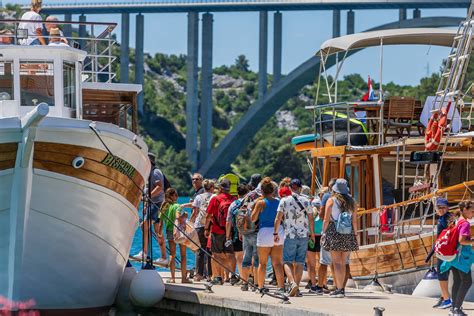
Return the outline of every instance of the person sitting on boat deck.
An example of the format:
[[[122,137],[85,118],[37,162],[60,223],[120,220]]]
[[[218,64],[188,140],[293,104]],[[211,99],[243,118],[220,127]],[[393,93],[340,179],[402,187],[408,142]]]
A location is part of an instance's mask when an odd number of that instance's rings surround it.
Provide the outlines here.
[[[20,22],[18,25],[18,29],[26,29],[29,36],[25,39],[21,39],[20,42],[21,45],[46,45],[46,42],[43,36],[42,31],[42,18],[39,13],[42,7],[42,0],[31,0],[30,11],[25,12],[21,17],[21,20],[26,20],[37,21],[39,22]]]
[[[336,287],[335,291],[331,292],[329,296],[339,298],[345,297],[345,292],[344,285],[347,274],[346,269],[347,258],[350,252],[358,250],[358,244],[356,236],[357,226],[356,204],[353,198],[349,194],[349,190],[347,180],[343,179],[337,179],[335,183],[332,187],[333,194],[326,204],[326,210],[323,227],[322,241],[322,246],[325,250],[330,251]]]
[[[165,200],[161,207],[159,214],[160,221],[158,225],[157,235],[161,238],[163,237],[163,228],[164,228],[169,248],[170,255],[169,259],[170,263],[169,265],[171,274],[171,278],[168,283],[175,283],[175,268],[176,248],[176,244],[174,239],[175,223],[176,219],[180,217],[185,216],[185,212],[177,202],[178,198],[178,194],[176,190],[172,188],[168,188],[165,193]],[[187,278],[186,255],[186,247],[183,243],[179,245],[180,250],[181,270],[181,283],[193,283]]]
[[[70,46],[62,41],[61,40],[60,30],[57,28],[52,28],[50,29],[49,38],[49,42],[48,46],[64,46],[68,47]]]
[[[279,188],[274,186],[270,177],[265,177],[261,183],[261,187],[263,198],[257,201],[251,215],[252,222],[259,222],[259,230],[257,234],[257,248],[259,261],[258,274],[258,286],[261,293],[269,291],[264,286],[268,257],[270,256],[275,273],[278,287],[277,294],[285,294],[284,282],[283,259],[283,246],[285,238],[284,231],[281,226],[275,234],[274,230],[278,207],[280,200],[274,197],[275,191]],[[280,238],[275,242],[274,234]]]
[[[211,237],[211,249],[212,255],[220,262],[212,261],[212,267],[213,277],[212,284],[223,284],[228,271],[232,271],[232,262],[233,250],[232,243],[229,245],[226,244],[226,219],[230,204],[236,199],[229,193],[230,189],[230,181],[224,177],[218,184],[219,190],[219,194],[213,198],[211,200],[208,207],[205,229],[205,237]],[[226,265],[227,271],[222,267],[219,263]]]
[[[456,316],[467,316],[467,314],[463,312],[462,305],[467,294],[472,284],[471,267],[474,262],[474,253],[472,250],[473,242],[472,244],[470,221],[473,217],[474,207],[474,201],[463,201],[459,203],[460,216],[456,223],[456,227],[459,234],[458,246],[461,250],[457,254],[455,259],[451,261],[444,261],[441,265],[440,271],[443,273],[450,270],[453,276],[453,283],[451,291],[452,295],[452,306],[449,315]]]
[[[259,278],[257,273],[258,269],[259,261],[257,250],[257,243],[258,223],[252,222],[251,217],[252,211],[258,199],[260,199],[262,195],[261,187],[259,183],[261,180],[260,174],[253,174],[247,188],[254,189],[247,193],[239,210],[237,218],[237,226],[239,233],[242,237],[243,250],[242,271],[241,277],[249,282],[242,284],[241,289],[243,291],[248,291],[249,287],[249,284],[255,284],[255,280]],[[256,288],[251,287],[252,291]]]
[[[319,291],[318,286],[316,279],[316,266],[319,259],[320,249],[321,251],[320,242],[321,236],[323,223],[323,219],[320,215],[321,203],[319,197],[317,197],[311,201],[311,205],[313,214],[314,222],[314,229],[315,241],[313,242],[309,241],[308,244],[306,259],[307,269],[309,276],[310,280],[308,283],[307,288],[309,289],[309,293],[315,293]],[[321,294],[323,289],[321,287]]]
[[[164,239],[158,235],[160,220],[158,214],[162,204],[165,199],[165,190],[167,185],[168,185],[164,175],[161,170],[156,167],[156,155],[149,151],[148,156],[151,165],[151,169],[148,184],[148,190],[150,190],[151,202],[151,209],[150,214],[146,214],[143,221],[142,226],[144,237],[144,246],[142,251],[134,256],[137,257],[147,256],[148,244],[148,232],[146,228],[149,220],[152,221],[154,231],[157,235],[157,239],[161,253],[161,258],[157,259],[155,262],[160,265],[167,266],[169,262],[166,258],[166,247]]]
[[[50,37],[51,35],[51,29],[53,29],[57,28],[59,31],[59,36],[60,42],[61,42],[69,46],[69,42],[68,41],[65,37],[57,22],[58,22],[58,18],[54,16],[48,16],[45,20],[45,28]],[[49,42],[51,42],[51,41],[49,38]]]
[[[441,296],[438,301],[432,308],[439,308],[443,309],[450,308],[452,304],[449,294],[448,280],[449,278],[449,271],[442,273],[440,272],[440,268],[443,261],[438,258],[437,261],[437,265],[438,279],[441,291]],[[449,207],[448,200],[444,198],[436,198],[436,212],[439,217],[437,225],[437,236],[439,236],[443,230],[445,230],[449,226],[453,219],[452,215],[449,211]]]
[[[194,277],[194,281],[200,281],[209,276],[211,269],[211,260],[202,249],[205,249],[207,244],[207,239],[204,233],[208,205],[214,192],[215,182],[209,179],[205,179],[202,184],[205,192],[197,195],[192,203],[193,211],[191,218],[191,222],[194,222],[194,226],[198,235],[201,247],[196,254],[196,274]],[[207,263],[207,270],[206,267],[206,261]]]
[[[277,244],[280,238],[278,232],[282,221],[284,222],[283,226],[285,230],[285,238],[283,250],[283,257],[284,269],[290,285],[289,296],[294,296],[299,295],[299,287],[301,280],[306,259],[306,254],[308,247],[308,240],[315,242],[313,213],[311,209],[311,205],[309,199],[301,194],[302,184],[299,179],[291,179],[291,186],[292,194],[281,199],[278,208],[278,212],[275,220],[274,231],[274,240]]]
[[[234,254],[232,265],[234,272],[235,270],[234,266],[237,266],[239,275],[243,275],[242,274],[243,248],[242,237],[239,233],[237,226],[237,221],[239,210],[244,198],[249,191],[247,185],[241,183],[237,188],[238,199],[233,202],[229,207],[229,209],[226,220],[226,244],[232,243]],[[233,285],[239,281],[239,280],[235,278],[231,278],[231,284]]]

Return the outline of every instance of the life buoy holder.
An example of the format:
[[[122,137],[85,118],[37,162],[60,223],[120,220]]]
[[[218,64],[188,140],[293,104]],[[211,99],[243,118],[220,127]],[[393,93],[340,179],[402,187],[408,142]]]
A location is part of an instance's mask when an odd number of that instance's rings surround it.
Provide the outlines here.
[[[446,107],[442,107],[440,111],[433,113],[430,119],[425,132],[425,147],[427,151],[433,151],[437,149],[439,145],[447,125],[447,116],[451,103],[450,101]]]

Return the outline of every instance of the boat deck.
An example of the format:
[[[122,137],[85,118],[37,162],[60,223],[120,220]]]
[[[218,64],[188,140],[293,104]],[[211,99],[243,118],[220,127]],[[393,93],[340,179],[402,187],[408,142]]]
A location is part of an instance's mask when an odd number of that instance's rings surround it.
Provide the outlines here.
[[[205,293],[204,283],[186,284],[166,284],[165,299],[158,304],[157,308],[199,315],[248,315],[261,314],[290,316],[294,315],[301,316],[309,315],[328,316],[345,316],[349,315],[360,316],[374,315],[374,307],[378,306],[386,308],[382,315],[411,315],[422,316],[447,315],[449,311],[445,310],[432,309],[435,299],[414,297],[408,295],[381,293],[352,289],[346,289],[346,298],[342,299],[331,298],[327,295],[321,296],[310,294],[304,288],[300,289],[305,296],[290,298],[290,304],[281,304],[277,299],[266,296],[262,297],[251,291],[242,292],[239,286],[231,286],[227,283],[223,286],[213,286],[214,293]],[[469,315],[474,315],[474,303],[464,303],[464,310]],[[169,278],[169,273],[160,273],[165,281]]]

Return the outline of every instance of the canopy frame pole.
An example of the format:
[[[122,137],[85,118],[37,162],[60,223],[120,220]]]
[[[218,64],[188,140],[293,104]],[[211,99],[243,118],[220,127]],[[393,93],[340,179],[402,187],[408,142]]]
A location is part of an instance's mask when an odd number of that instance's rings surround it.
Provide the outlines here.
[[[337,71],[334,78],[334,86],[335,84],[334,91],[334,102],[337,103],[338,101],[338,76],[339,72]],[[339,67],[339,53],[336,53],[336,69],[340,68]]]
[[[329,103],[333,103],[331,93],[331,89],[329,84],[327,71],[325,65],[327,58],[328,57],[324,58],[324,56],[322,60],[321,59],[321,63],[323,70],[324,76],[327,89],[329,101]],[[330,54],[326,55],[329,56],[329,55]]]
[[[383,64],[384,58],[383,41],[383,37],[381,37],[380,40],[380,73],[379,94],[379,103],[381,108],[380,113],[379,134],[379,139],[378,144],[380,145],[384,143],[384,138],[383,121],[384,115],[383,111],[384,111],[383,90]]]

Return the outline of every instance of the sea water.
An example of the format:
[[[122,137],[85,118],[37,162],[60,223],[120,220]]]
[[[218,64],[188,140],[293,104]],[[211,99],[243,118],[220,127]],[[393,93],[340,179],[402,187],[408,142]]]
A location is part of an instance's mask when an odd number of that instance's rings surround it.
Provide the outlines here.
[[[134,236],[134,237],[130,253],[131,255],[135,255],[141,251],[143,242],[142,237],[142,231],[140,227],[138,227]],[[187,261],[187,268],[190,269],[195,267],[195,254],[187,247],[187,253],[186,257]],[[153,240],[153,248],[152,250],[153,260],[160,258],[161,254],[160,249],[156,240]],[[181,197],[177,200],[179,204],[184,204],[189,202],[190,197]],[[141,263],[137,262],[131,261],[132,265],[137,269],[141,269]],[[159,271],[169,271],[169,268],[155,267]],[[140,206],[139,213],[140,219],[143,219],[142,213],[142,203]],[[179,261],[180,259],[180,252],[178,246],[176,255]],[[185,209],[186,212],[191,216],[191,209]],[[179,267],[178,261],[175,266]],[[168,252],[167,257],[170,256]]]

